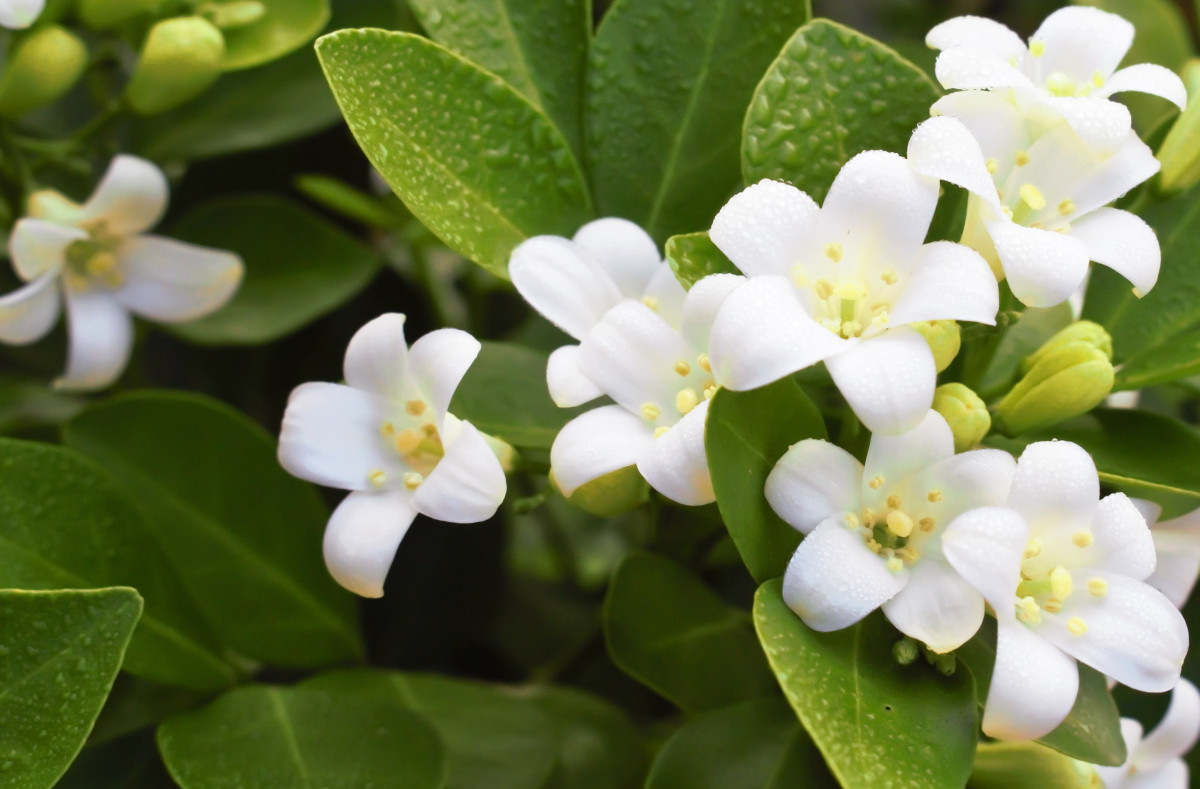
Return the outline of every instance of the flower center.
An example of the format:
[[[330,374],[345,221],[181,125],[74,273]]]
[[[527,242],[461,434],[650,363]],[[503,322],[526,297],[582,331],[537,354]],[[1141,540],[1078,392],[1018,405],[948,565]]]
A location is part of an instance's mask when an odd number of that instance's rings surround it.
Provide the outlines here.
[[[844,517],[845,527],[859,534],[868,548],[883,559],[888,569],[895,572],[914,565],[922,558],[921,548],[937,528],[937,521],[932,513],[944,497],[940,490],[929,490],[924,497],[907,501],[909,494],[905,485],[895,487],[887,496],[884,508],[865,507],[860,513],[847,512]],[[873,491],[882,491],[884,484],[884,478],[878,475],[867,483]]]
[[[680,358],[673,362],[670,369],[670,378],[678,385],[673,402],[664,404],[648,401],[642,404],[640,408],[641,415],[646,421],[656,425],[655,437],[662,435],[683,416],[689,413],[704,400],[711,399],[720,388],[712,374],[709,359],[707,353],[699,353],[694,359]]]
[[[422,400],[409,400],[405,404],[403,413],[383,422],[380,428],[380,434],[391,450],[399,454],[408,471],[403,474],[403,485],[410,490],[415,490],[436,467],[444,455],[443,441],[433,420],[433,413]],[[385,471],[376,468],[367,476],[374,487],[381,487],[390,482]]]
[[[1079,584],[1080,579],[1063,564],[1048,565],[1043,554],[1043,541],[1037,537],[1028,541],[1024,552],[1021,570],[1021,580],[1015,592],[1016,619],[1030,625],[1040,625],[1043,620],[1042,613],[1056,614],[1060,613],[1068,599],[1073,595],[1082,593]],[[1087,578],[1083,586],[1089,595],[1100,598],[1108,595],[1108,582],[1102,577]],[[1087,548],[1094,542],[1091,530],[1083,529],[1073,534],[1072,543],[1079,549]],[[1070,617],[1064,625],[1072,635],[1082,635],[1087,632],[1087,623],[1081,617]]]
[[[1063,198],[1056,204],[1050,205],[1045,195],[1037,185],[1023,178],[1023,170],[1031,161],[1028,152],[1022,150],[1016,153],[1012,167],[1005,173],[998,173],[1001,168],[1000,163],[993,159],[988,160],[987,169],[993,176],[1004,213],[1014,222],[1020,225],[1037,229],[1047,229],[1063,233],[1070,232],[1070,221],[1076,210],[1076,203],[1069,197]]]
[[[844,338],[859,337],[867,331],[885,328],[889,321],[890,301],[883,299],[872,299],[870,284],[860,276],[810,278],[803,264],[797,264],[793,267],[791,279],[794,285],[800,292],[811,292],[815,306],[813,317],[828,330]],[[887,286],[894,285],[898,280],[898,275],[891,269],[887,269],[879,276],[882,283]],[[842,248],[838,245],[836,259],[840,261]],[[826,255],[833,259],[828,250],[828,244]]]
[[[77,292],[85,292],[94,288],[116,289],[124,285],[125,275],[115,253],[116,245],[115,239],[94,236],[91,238],[74,242],[66,250],[66,264],[64,276],[72,289]]]

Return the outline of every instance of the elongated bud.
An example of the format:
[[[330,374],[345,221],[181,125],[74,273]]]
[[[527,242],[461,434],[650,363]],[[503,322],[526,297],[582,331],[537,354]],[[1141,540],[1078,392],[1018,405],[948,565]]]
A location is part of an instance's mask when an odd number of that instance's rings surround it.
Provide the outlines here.
[[[1058,789],[1095,789],[1102,785],[1093,765],[1081,762],[1037,743],[979,743],[969,784],[974,789],[1012,789],[1016,787],[1054,787]]]
[[[1175,121],[1158,151],[1158,157],[1162,164],[1159,186],[1163,192],[1170,193],[1186,190],[1200,181],[1200,101],[1196,100],[1197,92],[1200,88],[1200,60],[1192,59],[1184,69],[1184,77],[1188,90],[1189,101],[1186,108]]]
[[[266,6],[258,0],[229,0],[225,2],[211,2],[200,6],[196,9],[197,13],[209,19],[213,24],[222,29],[232,29],[252,24],[262,18],[266,13]]]
[[[88,58],[86,45],[78,36],[62,27],[53,25],[32,32],[17,44],[0,80],[0,115],[9,118],[17,118],[52,102],[70,90],[82,74]]]
[[[78,10],[80,18],[86,26],[98,30],[107,29],[144,14],[148,15],[156,13],[165,0],[79,0]]]
[[[571,504],[592,515],[608,518],[623,514],[645,503],[649,497],[649,487],[638,471],[637,466],[629,466],[606,474],[579,487],[567,499]],[[551,470],[550,481],[559,487]]]
[[[933,352],[937,371],[942,373],[953,361],[961,348],[961,338],[960,329],[956,321],[950,320],[937,320],[909,324],[923,336]]]
[[[1036,351],[1024,359],[1021,366],[1022,373],[1027,373],[1042,358],[1056,348],[1078,342],[1085,343],[1094,347],[1111,360],[1113,356],[1113,347],[1111,335],[1100,325],[1091,321],[1080,320],[1062,329],[1053,335]]]
[[[971,389],[960,383],[949,383],[938,387],[934,393],[933,409],[945,418],[953,433],[955,452],[963,452],[977,445],[987,434],[991,426],[991,416],[984,401]]]
[[[225,42],[220,30],[206,19],[194,16],[176,18],[159,22],[151,29],[143,48],[140,60],[126,89],[126,97],[131,107],[141,115],[151,115],[165,111],[185,102],[208,89],[220,74],[225,52]]]
[[[1080,340],[1056,343],[1057,335],[1034,355],[1037,359],[1025,375],[1002,400],[995,410],[996,425],[1008,435],[1017,435],[1083,414],[1102,402],[1112,389],[1114,378],[1113,367],[1108,353],[1089,342]]]

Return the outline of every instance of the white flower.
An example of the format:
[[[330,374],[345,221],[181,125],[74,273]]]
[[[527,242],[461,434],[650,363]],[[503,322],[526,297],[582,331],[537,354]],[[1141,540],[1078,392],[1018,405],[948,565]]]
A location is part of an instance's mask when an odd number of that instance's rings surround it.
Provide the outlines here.
[[[1103,784],[1104,789],[1186,789],[1189,785],[1189,769],[1181,757],[1191,749],[1200,734],[1200,693],[1192,683],[1182,678],[1174,690],[1169,708],[1157,727],[1144,738],[1141,724],[1136,720],[1125,718],[1121,719],[1121,729],[1128,753],[1125,763],[1119,767],[1094,766]]]
[[[1017,102],[1035,127],[1053,124],[1056,119],[1063,117],[1089,146],[1104,154],[1121,145],[1131,128],[1129,109],[1109,98],[1117,92],[1134,91],[1161,96],[1183,109],[1186,104],[1186,89],[1181,79],[1168,69],[1152,64],[1139,64],[1116,70],[1134,40],[1134,27],[1122,17],[1090,7],[1065,7],[1049,15],[1031,38],[1028,46],[1012,31],[998,22],[970,15],[949,20],[932,29],[925,40],[930,47],[943,50],[936,61],[936,76],[945,88],[969,91],[992,90]]]
[[[669,266],[662,259],[653,240],[640,227],[624,219],[604,218],[585,224],[572,239],[553,236],[536,236],[522,243],[512,253],[508,270],[515,287],[525,300],[550,321],[578,341],[612,308],[624,299],[641,300],[673,323],[678,321],[684,293]],[[551,355],[547,370],[547,382],[552,399],[561,407],[578,406],[600,396],[600,390],[579,371],[579,346],[570,345],[559,348]]]
[[[812,439],[798,442],[778,462],[766,481],[766,498],[779,516],[806,535],[785,571],[783,593],[785,601],[813,630],[830,631],[850,626],[881,605],[885,614],[898,629],[941,653],[958,648],[976,633],[984,617],[984,599],[946,563],[941,551],[941,533],[953,518],[972,508],[1002,504],[1007,499],[1015,466],[1012,456],[1000,450],[982,449],[955,455],[951,430],[939,414],[930,410],[917,429],[896,437],[873,435],[864,468],[851,454],[829,442]]]
[[[823,207],[791,185],[765,180],[737,194],[718,214],[711,230],[712,240],[750,280],[728,298],[713,327],[710,354],[717,377],[732,390],[754,389],[821,361],[861,421],[874,432],[899,434],[919,424],[932,404],[936,373],[932,352],[922,336],[907,323],[951,319],[994,323],[999,302],[995,277],[977,253],[961,245],[945,242],[924,243],[939,195],[938,181],[914,173],[904,158],[883,151],[868,151],[851,158],[834,180]]]
[[[55,326],[65,299],[69,333],[69,352],[66,373],[55,383],[59,388],[92,389],[109,386],[125,368],[133,343],[131,312],[154,321],[166,323],[189,321],[217,310],[230,299],[242,280],[243,266],[237,255],[143,233],[159,222],[168,200],[168,185],[162,172],[150,162],[130,156],[118,156],[88,201],[79,206],[55,192],[45,191],[31,195],[29,216],[16,222],[9,239],[9,253],[18,276],[29,284],[0,299],[0,342],[23,345],[42,338]]]
[[[1050,732],[1069,714],[1079,689],[1076,659],[1136,690],[1162,693],[1176,686],[1188,645],[1188,629],[1180,613],[1162,593],[1143,582],[1155,569],[1155,547],[1144,518],[1125,495],[1117,492],[1100,500],[1098,475],[1089,454],[1071,442],[1031,443],[1019,459],[1007,506],[978,508],[957,517],[943,534],[943,551],[948,561],[990,603],[998,622],[997,654],[982,726],[987,735],[1010,740],[1034,739]]]
[[[1048,307],[1063,302],[1084,283],[1090,260],[1106,265],[1131,281],[1139,294],[1148,292],[1157,281],[1161,256],[1158,241],[1150,226],[1132,213],[1105,206],[1158,171],[1160,165],[1149,148],[1130,131],[1114,154],[1103,159],[1088,151],[1069,125],[1061,122],[1034,139],[1016,107],[1001,95],[982,93],[958,93],[941,99],[934,107],[948,116],[931,119],[918,127],[909,142],[908,157],[917,171],[961,186],[972,192],[962,242],[976,249],[1005,275],[1015,296],[1030,307]]]
[[[0,26],[12,29],[21,29],[30,27],[37,19],[43,11],[45,0],[0,0]]]
[[[1153,574],[1145,581],[1163,593],[1178,608],[1183,608],[1200,574],[1200,508],[1176,518],[1160,522],[1162,508],[1153,502],[1133,498],[1134,503],[1142,514],[1150,528],[1157,555],[1157,565]]]
[[[708,403],[721,384],[708,361],[707,349],[712,322],[726,296],[743,282],[743,278],[727,274],[705,277],[687,293],[674,320],[643,301],[624,298],[585,333],[577,352],[579,373],[596,384],[598,391],[611,397],[617,404],[596,408],[572,420],[560,431],[551,449],[551,466],[559,486],[567,496],[580,486],[607,473],[633,465],[656,491],[681,504],[700,505],[715,501],[705,453],[704,432]]]
[[[331,575],[346,588],[364,597],[379,597],[396,549],[417,514],[446,522],[469,523],[490,519],[506,494],[506,479],[501,465],[485,437],[474,426],[446,412],[455,390],[480,350],[479,342],[462,330],[436,329],[406,347],[403,314],[385,314],[362,327],[351,339],[344,360],[345,385],[319,382],[302,384],[291,393],[283,421],[278,452],[281,465],[293,475],[321,485],[352,491],[332,514],[324,538],[324,556]]]

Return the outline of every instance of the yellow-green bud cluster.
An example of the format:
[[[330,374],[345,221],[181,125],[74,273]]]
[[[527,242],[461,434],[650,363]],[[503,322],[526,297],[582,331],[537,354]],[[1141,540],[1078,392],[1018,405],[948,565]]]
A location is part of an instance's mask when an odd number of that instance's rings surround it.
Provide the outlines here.
[[[984,401],[971,389],[960,383],[948,383],[936,388],[934,396],[933,407],[947,422],[951,429],[954,439],[955,451],[960,453],[968,450],[977,445],[987,434],[991,426],[991,416]]]
[[[909,324],[924,337],[934,355],[936,369],[939,373],[945,370],[955,359],[961,347],[961,337],[960,328],[957,322],[953,320],[937,320],[920,322]]]

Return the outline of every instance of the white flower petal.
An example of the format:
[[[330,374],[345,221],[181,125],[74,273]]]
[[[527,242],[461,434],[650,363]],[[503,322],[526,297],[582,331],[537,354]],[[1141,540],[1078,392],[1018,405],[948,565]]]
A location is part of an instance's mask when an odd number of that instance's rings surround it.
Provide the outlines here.
[[[381,435],[381,428],[387,416],[387,403],[376,395],[348,386],[322,382],[310,382],[298,386],[290,395],[283,419],[278,448],[279,463],[292,475],[323,486],[352,490],[373,490],[370,475],[378,470],[384,472],[383,487],[391,488],[400,484],[407,468]]]
[[[129,313],[109,294],[97,291],[75,293],[68,291],[66,301],[68,332],[68,360],[66,372],[53,383],[56,388],[68,390],[92,390],[106,387],[115,381],[125,369],[133,346],[133,324]]]
[[[864,341],[844,352],[826,359],[827,368],[836,385],[858,417],[872,432],[894,435],[914,428],[923,420],[931,408],[937,375],[932,351],[922,336],[910,327],[900,326]]]
[[[1189,752],[1200,736],[1200,692],[1188,679],[1181,679],[1173,691],[1169,707],[1162,720],[1142,741],[1135,755],[1134,764],[1139,772],[1150,772]]]
[[[1152,523],[1151,532],[1157,555],[1157,564],[1154,573],[1145,581],[1163,592],[1178,608],[1182,608],[1189,596],[1200,573],[1200,508],[1177,518],[1157,523],[1157,517],[1146,521]]]
[[[818,439],[805,439],[792,446],[778,461],[768,476],[765,486],[765,496],[772,509],[785,521],[803,534],[808,534],[822,521],[846,512],[860,511],[860,492],[862,485],[863,466],[853,455],[832,443]]]
[[[87,202],[80,208],[78,220],[74,224],[89,226],[102,223],[105,232],[112,235],[127,236],[145,232],[158,223],[166,209],[169,193],[166,176],[157,166],[146,160],[128,155],[119,155],[113,159],[106,173]]]
[[[823,522],[804,538],[788,565],[783,581],[783,600],[810,628],[822,632],[838,630],[854,624],[898,593],[904,586],[909,574],[905,571],[894,573],[886,568],[884,560],[867,548],[860,534],[850,530],[836,517]]]
[[[593,409],[568,422],[556,436],[550,452],[551,466],[556,482],[564,495],[569,496],[579,487],[605,474],[634,465],[653,442],[653,428],[643,419],[615,404]]]
[[[646,305],[653,305],[653,309],[668,324],[674,328],[679,328],[681,324],[683,307],[687,293],[679,282],[670,266],[664,262],[653,275],[640,298]]]
[[[536,310],[576,340],[581,340],[589,329],[602,318],[605,312],[621,300],[621,292],[609,276],[593,262],[584,258],[572,242],[564,238],[549,236],[538,236],[526,240],[513,251],[509,265],[509,274],[514,285],[522,297]]]
[[[326,528],[323,543],[325,563],[332,577],[347,590],[364,597],[375,598],[383,597],[383,585],[399,545],[417,514],[411,503],[412,493],[402,488],[394,491],[368,492],[351,492],[334,511]]]
[[[984,612],[984,598],[944,562],[935,557],[925,557],[910,569],[906,586],[883,606],[884,613],[896,628],[905,634],[924,643],[935,652],[949,652],[961,646],[977,632],[983,622]]]
[[[30,27],[41,14],[45,4],[45,0],[0,0],[0,26],[12,29],[22,29]]]
[[[1152,228],[1141,218],[1129,212],[1112,208],[1101,208],[1071,224],[1071,235],[1086,245],[1090,259],[1114,269],[1128,280],[1144,294],[1155,286],[1159,273],[1161,258],[1159,242]]]
[[[984,199],[997,215],[1003,212],[992,177],[988,172],[986,159],[980,144],[964,122],[948,114],[925,121],[916,128],[908,143],[907,157],[914,171],[922,175],[955,184]],[[987,92],[961,92],[942,99],[965,97],[973,104],[983,103],[988,112],[984,126],[990,130],[996,125],[991,116],[998,114],[1004,119],[1015,118],[1015,123],[1019,126],[1019,119],[1012,104],[998,94]],[[1002,125],[992,135],[1006,127]],[[996,106],[1001,112],[993,111]]]
[[[706,418],[709,402],[705,399],[663,434],[655,438],[639,458],[637,464],[639,472],[656,491],[679,504],[698,506],[716,501],[707,461],[704,439]]]
[[[967,15],[950,19],[939,24],[930,30],[926,37],[925,42],[928,47],[939,50],[961,47],[979,53],[981,57],[989,55],[1006,61],[1013,57],[1020,57],[1026,53],[1026,45],[1018,35],[1002,24],[987,18]]]
[[[990,186],[993,178],[986,170],[986,159],[994,158],[996,166],[995,178],[1002,181],[1015,166],[1015,152],[1028,149],[1033,141],[1032,133],[1024,113],[1009,91],[959,91],[944,96],[932,105],[931,111],[957,120],[965,126],[976,142],[984,158],[984,175]],[[949,147],[941,163],[943,174],[938,176],[980,195],[983,188],[972,149],[959,133],[939,130],[939,134],[918,140],[917,149],[910,148],[909,159],[915,151],[921,160],[928,160],[935,151],[928,143],[943,144]],[[964,162],[970,165],[973,174],[951,177]],[[995,187],[991,186],[993,196]]]
[[[1095,160],[1090,168],[1074,168],[1074,181],[1063,181],[1070,191],[1062,195],[1071,199],[1076,205],[1076,216],[1081,217],[1117,199],[1158,172],[1161,166],[1151,150],[1132,130],[1126,135],[1116,152],[1107,159]],[[1054,134],[1050,160],[1066,161],[1063,148],[1068,142],[1063,136]],[[1046,134],[1038,144],[1052,140],[1051,134]]]
[[[1003,506],[1008,500],[1016,467],[1015,459],[1007,452],[993,449],[977,449],[950,457],[929,467],[918,479],[917,489],[938,490],[942,492],[943,498],[937,510],[940,518],[951,519],[970,509],[983,506]]]
[[[1113,74],[1095,95],[1109,96],[1115,93],[1129,91],[1145,93],[1161,97],[1170,101],[1181,110],[1185,109],[1188,99],[1186,86],[1178,75],[1165,67],[1154,64],[1137,64],[1119,70]]]
[[[48,273],[57,273],[65,263],[67,250],[74,242],[88,238],[87,232],[77,228],[63,226],[39,219],[22,218],[13,226],[8,243],[9,254],[18,275],[27,283]]]
[[[937,411],[927,410],[918,424],[906,432],[896,435],[876,434],[872,436],[862,474],[863,480],[869,481],[879,476],[883,482],[880,491],[885,490],[927,468],[954,456],[954,441],[952,431],[944,418]]]
[[[1028,537],[1028,526],[1018,513],[1005,507],[981,507],[969,511],[955,518],[942,534],[942,550],[949,564],[981,594],[1001,615],[1012,610],[1016,588],[1020,580],[1021,560]]]
[[[940,52],[935,63],[935,76],[945,89],[973,90],[983,90],[997,88],[1014,88],[1028,91],[1036,89],[1029,78],[1017,68],[1005,60],[991,57],[980,57],[978,53],[966,47],[956,47]]]
[[[1096,507],[1091,529],[1094,542],[1084,550],[1078,563],[1121,574],[1135,580],[1145,580],[1156,568],[1156,552],[1151,532],[1142,515],[1124,493],[1113,493],[1103,498]],[[1082,549],[1074,548],[1071,552],[1077,552]]]
[[[1114,152],[1130,132],[1132,120],[1129,110],[1124,105],[1111,101],[1080,97],[1049,97],[1044,100],[1044,105],[1056,115],[1062,117],[1088,148],[1105,153]]]
[[[1121,718],[1119,724],[1120,731],[1126,747],[1127,754],[1125,762],[1119,766],[1109,766],[1095,765],[1094,769],[1100,778],[1105,789],[1124,789],[1127,778],[1143,734],[1143,729],[1139,721],[1128,718]]]
[[[125,282],[114,294],[118,301],[133,313],[158,322],[171,323],[189,321],[211,313],[225,305],[241,284],[244,268],[240,257],[233,253],[189,244],[162,237],[143,235],[131,239],[119,248],[118,263],[125,276]]]
[[[440,426],[445,417],[451,400],[459,384],[481,350],[481,343],[467,332],[458,329],[444,328],[427,333],[413,343],[408,352],[408,367],[413,382],[428,401]]]
[[[584,374],[580,366],[580,350],[578,345],[567,345],[559,348],[550,354],[547,366],[547,386],[552,400],[561,408],[569,408],[587,403],[603,394],[593,381]]]
[[[728,274],[717,274],[705,277],[696,283],[688,293],[683,304],[680,327],[683,338],[695,349],[708,349],[712,328],[718,313],[729,294],[747,282],[744,277]]]
[[[920,321],[943,320],[964,320],[994,325],[999,305],[999,292],[995,277],[986,261],[975,251],[959,244],[943,241],[924,245],[901,295],[890,312],[891,325],[902,325]]]
[[[609,217],[595,220],[582,226],[573,237],[574,244],[595,262],[613,281],[625,298],[640,298],[654,274],[663,267],[662,258],[653,239],[639,226],[625,219]]]
[[[1001,739],[1019,741],[1036,739],[1054,730],[1069,714],[1078,693],[1078,668],[1074,660],[1009,615],[998,620],[997,655],[985,708],[982,726],[984,734]]]
[[[1019,458],[1008,505],[1020,513],[1028,523],[1053,527],[1054,531],[1070,537],[1078,528],[1090,528],[1099,499],[1099,480],[1095,465],[1088,453],[1076,444],[1064,441],[1044,441],[1029,444]]]
[[[1033,307],[1051,307],[1063,302],[1080,287],[1088,270],[1089,259],[1086,246],[1076,238],[1047,230],[1024,227],[1010,222],[999,221],[988,223],[987,230],[993,242],[1013,294],[1026,305]]]
[[[693,354],[681,335],[641,301],[624,300],[610,311],[588,333],[580,347],[580,369],[607,395],[630,411],[637,413],[649,402],[663,413],[663,424],[670,425],[681,415],[675,408],[676,395],[680,388],[680,378],[673,366],[678,360],[692,358]]]
[[[418,395],[411,381],[409,370],[409,353],[404,329],[406,316],[398,313],[387,313],[376,318],[363,325],[350,340],[344,358],[343,368],[345,380],[349,386],[396,402]]]
[[[798,260],[803,258],[807,251],[816,247],[815,231],[819,210],[812,198],[791,185],[768,179],[748,187],[734,197],[723,207],[714,220],[710,233],[711,240],[747,276],[776,274],[787,275]]]
[[[1113,73],[1131,46],[1135,31],[1132,24],[1120,16],[1091,7],[1068,6],[1049,15],[1030,38],[1031,44],[1038,43],[1044,45],[1044,53],[1037,59],[1041,74],[1047,76],[1054,72],[1062,72],[1078,81],[1091,80],[1096,71],[1106,77]]]
[[[0,298],[0,342],[12,345],[23,345],[37,341],[49,333],[57,321],[60,313],[60,298],[57,273],[51,272]]]
[[[495,514],[506,493],[506,479],[502,466],[483,435],[469,422],[449,418],[442,433],[445,455],[413,494],[412,503],[417,512],[437,520],[454,523],[472,523],[486,520]]]
[[[1120,785],[1119,789],[1188,789],[1190,782],[1189,768],[1182,759],[1175,759],[1165,764],[1157,770],[1146,773],[1137,773]]]

